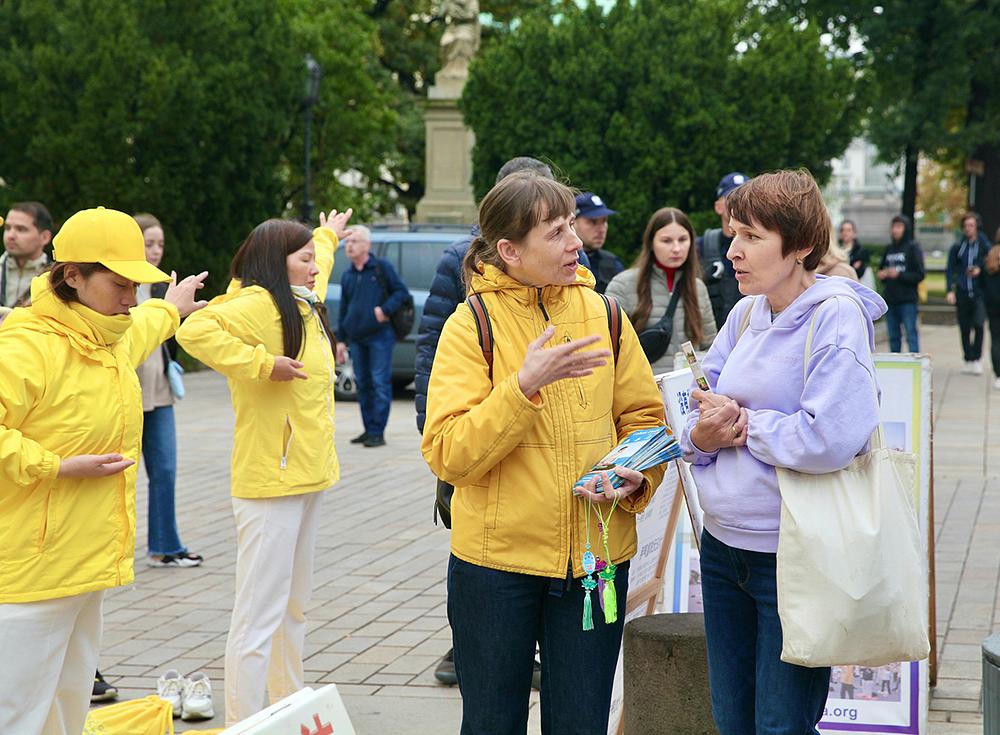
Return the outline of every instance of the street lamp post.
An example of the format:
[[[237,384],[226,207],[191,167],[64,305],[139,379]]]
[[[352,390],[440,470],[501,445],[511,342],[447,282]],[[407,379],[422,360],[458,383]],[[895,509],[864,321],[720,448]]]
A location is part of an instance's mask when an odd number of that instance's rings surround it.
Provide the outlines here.
[[[301,204],[301,218],[304,223],[311,223],[313,204],[311,197],[311,134],[313,109],[318,99],[320,81],[322,74],[322,69],[319,64],[311,54],[305,54],[305,64],[307,72],[306,77],[305,97],[302,104],[304,123],[304,173],[303,194]]]

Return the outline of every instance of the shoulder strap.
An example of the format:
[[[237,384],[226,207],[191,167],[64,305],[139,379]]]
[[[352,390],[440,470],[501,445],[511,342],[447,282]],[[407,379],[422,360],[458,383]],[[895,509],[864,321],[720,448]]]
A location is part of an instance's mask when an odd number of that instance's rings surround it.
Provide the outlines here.
[[[703,245],[703,257],[706,262],[715,260],[721,257],[721,229],[716,228],[707,230],[703,235],[702,239]]]
[[[675,274],[675,286],[670,298],[667,308],[664,314],[658,322],[656,326],[661,328],[665,328],[667,324],[672,323],[676,310],[679,299],[682,294],[683,286],[683,269],[678,269]]]
[[[829,299],[823,301],[814,308],[806,338],[803,359],[803,380],[806,381],[808,377],[808,363],[811,356],[815,324],[820,308],[829,301],[838,299],[834,296]],[[882,448],[886,444],[881,420],[879,420],[876,428],[871,437],[871,449]],[[856,307],[864,329],[867,331],[868,323],[862,307],[852,300],[851,302]],[[869,353],[872,378],[876,379],[876,371],[874,354]],[[878,403],[877,383],[876,385],[876,403]]]
[[[750,319],[753,306],[756,300],[754,298],[750,303],[745,312],[741,321],[737,336],[737,343],[749,326]]]
[[[6,252],[0,255],[0,306],[6,306],[7,277],[7,262],[9,258]]]
[[[380,262],[377,256],[371,255],[372,259],[374,263],[374,267],[376,278],[385,294],[388,296],[389,290],[386,280],[380,266]]]
[[[487,364],[489,377],[492,382],[493,374],[493,336],[487,308],[481,294],[474,293],[466,299],[466,303],[472,312],[476,321],[479,343],[485,360]]]
[[[620,306],[615,299],[604,294],[600,294],[605,304],[610,338],[613,349],[614,359],[615,364],[617,364],[620,350],[620,345],[622,321],[622,315]]]

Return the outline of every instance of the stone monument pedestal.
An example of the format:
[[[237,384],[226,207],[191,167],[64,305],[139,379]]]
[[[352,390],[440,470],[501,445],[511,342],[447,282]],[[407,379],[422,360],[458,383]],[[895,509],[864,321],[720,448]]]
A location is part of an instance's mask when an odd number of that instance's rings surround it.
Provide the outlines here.
[[[425,163],[425,179],[427,184],[424,197],[417,204],[415,220],[419,222],[472,225],[476,221],[477,209],[471,184],[474,135],[465,125],[457,105],[464,79],[451,84],[451,79],[431,87],[425,113],[426,146]]]

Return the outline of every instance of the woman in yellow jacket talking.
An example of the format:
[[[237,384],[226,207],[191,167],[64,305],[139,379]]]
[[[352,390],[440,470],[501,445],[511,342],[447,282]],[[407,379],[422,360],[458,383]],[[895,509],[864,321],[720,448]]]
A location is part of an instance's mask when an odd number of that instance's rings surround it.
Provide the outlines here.
[[[305,637],[305,612],[312,590],[313,559],[321,493],[340,478],[334,443],[334,399],[335,365],[332,340],[323,305],[335,251],[352,211],[342,213],[320,214],[321,226],[313,231],[296,222],[273,219],[256,226],[233,258],[231,287],[178,329],[177,340],[190,354],[227,377],[235,414],[234,444],[232,455],[232,503],[237,526],[236,595],[225,655],[225,703],[227,727],[265,708],[268,693],[273,703],[304,687],[303,652]]]
[[[593,289],[594,277],[577,263],[582,244],[574,229],[575,196],[559,183],[527,172],[503,178],[484,198],[479,209],[480,234],[472,241],[464,262],[466,283],[487,308],[493,340],[492,368],[481,350],[477,321],[468,305],[460,305],[443,328],[430,379],[422,451],[435,475],[455,485],[448,581],[448,612],[453,634],[455,665],[463,700],[463,735],[525,733],[536,641],[541,651],[542,732],[583,734],[607,732],[612,685],[620,646],[628,584],[628,561],[637,550],[634,514],[644,509],[662,477],[662,467],[642,473],[622,468],[617,472],[626,482],[618,490],[591,482],[575,495],[573,483],[632,431],[664,425],[664,407],[633,328],[623,319],[616,360],[605,302]],[[594,560],[609,594],[595,595]],[[592,600],[604,601],[604,614]]]
[[[101,638],[104,590],[132,583],[135,545],[135,482],[143,413],[135,367],[176,330],[180,318],[205,303],[192,300],[207,273],[170,286],[164,299],[151,299],[136,309],[136,284],[173,280],[145,260],[143,236],[133,218],[123,213],[99,207],[70,216],[54,240],[54,267],[31,283],[32,306],[14,309],[0,328],[0,652],[0,732],[22,735],[80,735],[86,717]]]

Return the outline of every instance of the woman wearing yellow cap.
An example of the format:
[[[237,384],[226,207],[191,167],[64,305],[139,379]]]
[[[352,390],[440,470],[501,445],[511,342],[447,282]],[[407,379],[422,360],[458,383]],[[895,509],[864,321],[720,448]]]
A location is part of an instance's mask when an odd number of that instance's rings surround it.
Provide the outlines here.
[[[227,293],[212,300],[206,308],[185,322],[176,337],[187,352],[227,377],[235,414],[234,443],[232,454],[232,504],[237,527],[236,594],[225,654],[225,708],[227,727],[241,721],[267,706],[304,687],[303,652],[306,628],[305,612],[312,592],[312,571],[322,492],[340,479],[335,444],[334,398],[335,361],[323,304],[338,242],[350,233],[346,224],[353,210],[341,213],[320,214],[321,226],[312,231],[297,222],[271,219],[253,229],[232,260],[232,281]]]
[[[135,367],[177,329],[180,318],[205,304],[193,300],[207,273],[178,282],[145,261],[142,232],[130,215],[98,207],[70,216],[54,241],[54,269],[31,282],[32,306],[13,311],[0,330],[0,520],[0,733],[79,735],[85,722],[101,638],[103,590],[132,583],[135,540],[135,465],[142,429],[142,404]],[[171,281],[164,299],[152,299],[135,309],[137,283]]]

